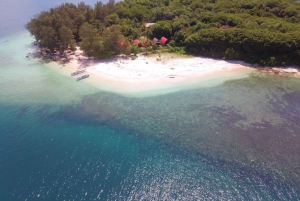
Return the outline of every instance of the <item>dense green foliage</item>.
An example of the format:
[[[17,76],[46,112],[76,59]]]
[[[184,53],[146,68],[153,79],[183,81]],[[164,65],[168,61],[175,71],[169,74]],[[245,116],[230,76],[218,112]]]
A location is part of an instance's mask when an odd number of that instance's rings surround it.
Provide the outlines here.
[[[127,0],[116,3],[111,0],[106,4],[98,2],[92,7],[82,2],[77,5],[67,3],[54,8],[47,12],[43,12],[33,18],[26,26],[29,31],[35,38],[38,46],[62,52],[68,49],[74,49],[76,41],[80,43],[80,47],[87,55],[101,58],[123,53],[138,52],[137,48],[132,44],[133,40],[145,37],[151,39],[155,37],[159,39],[163,36],[168,38],[170,52],[184,49],[189,53],[227,59],[240,59],[252,63],[260,63],[264,65],[277,65],[300,64],[300,3],[293,0],[175,0]],[[156,45],[152,46],[147,42],[145,46],[147,50],[156,49]],[[144,23],[156,23],[147,29]]]

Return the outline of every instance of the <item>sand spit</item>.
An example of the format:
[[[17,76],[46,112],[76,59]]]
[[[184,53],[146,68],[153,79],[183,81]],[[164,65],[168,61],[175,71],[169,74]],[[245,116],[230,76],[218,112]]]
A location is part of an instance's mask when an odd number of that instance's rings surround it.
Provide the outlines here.
[[[275,74],[287,74],[296,75],[300,74],[298,68],[266,68],[256,67],[250,64],[240,61],[227,61],[202,57],[196,57],[165,53],[161,54],[142,55],[138,55],[134,61],[128,56],[122,55],[116,56],[110,59],[94,60],[83,56],[81,51],[77,50],[74,55],[68,55],[68,63],[60,62],[59,66],[57,62],[51,62],[45,65],[57,72],[66,76],[70,76],[72,72],[74,72],[79,69],[86,69],[86,73],[91,76],[87,79],[80,81],[93,86],[102,90],[130,96],[148,96],[168,93],[199,87],[214,86],[222,83],[227,80],[248,77],[250,73],[256,70],[263,72],[271,72]]]
[[[87,80],[80,81],[93,86],[102,90],[130,96],[148,96],[169,93],[192,88],[218,85],[227,80],[232,79],[247,77],[249,73],[253,71],[250,64],[239,61],[227,61],[201,57],[194,57],[165,53],[160,55],[154,54],[148,56],[142,55],[138,55],[134,61],[130,57],[123,55],[116,56],[110,59],[97,60],[89,59],[84,56],[75,56],[81,53],[77,53],[68,57],[70,61],[66,63],[60,62],[51,62],[44,65],[47,67],[65,76],[71,76],[71,73],[79,69],[85,69],[90,76]]]

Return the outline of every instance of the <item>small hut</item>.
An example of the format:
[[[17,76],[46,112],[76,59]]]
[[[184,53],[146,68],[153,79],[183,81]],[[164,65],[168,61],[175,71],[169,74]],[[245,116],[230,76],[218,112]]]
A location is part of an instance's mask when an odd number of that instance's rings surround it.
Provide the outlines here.
[[[146,22],[145,27],[148,28],[155,24],[156,23],[147,23]]]
[[[163,45],[165,45],[168,39],[164,37],[163,36],[160,40],[160,43]]]
[[[132,42],[136,45],[139,46],[140,43],[139,40],[136,39]]]
[[[153,38],[152,43],[152,44],[156,44],[160,42],[159,41],[157,38]]]

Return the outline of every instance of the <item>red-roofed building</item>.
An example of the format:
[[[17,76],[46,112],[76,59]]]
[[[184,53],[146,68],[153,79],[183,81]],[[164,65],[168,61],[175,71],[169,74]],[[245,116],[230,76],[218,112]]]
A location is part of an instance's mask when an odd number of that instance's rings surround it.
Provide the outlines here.
[[[164,37],[163,36],[160,40],[161,44],[164,45],[166,44],[164,43],[166,43],[168,39]]]
[[[139,46],[140,43],[139,40],[136,39],[132,42],[136,45]]]

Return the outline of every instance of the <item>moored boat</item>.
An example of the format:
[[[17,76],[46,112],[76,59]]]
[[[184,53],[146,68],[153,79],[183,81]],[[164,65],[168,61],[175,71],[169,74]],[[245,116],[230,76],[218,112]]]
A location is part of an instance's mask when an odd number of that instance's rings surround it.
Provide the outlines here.
[[[72,73],[71,72],[71,76],[74,76],[82,73],[86,71],[85,69],[81,69],[83,70],[78,70]]]
[[[89,77],[89,74],[85,74],[77,78],[77,81],[80,81],[81,80]]]

